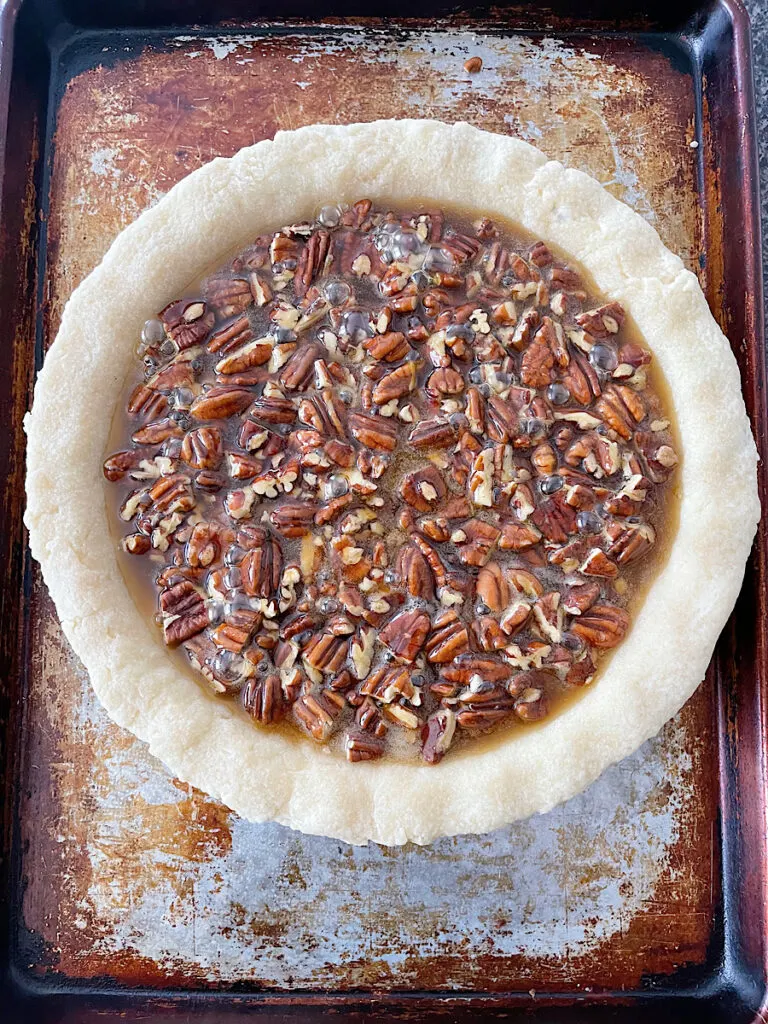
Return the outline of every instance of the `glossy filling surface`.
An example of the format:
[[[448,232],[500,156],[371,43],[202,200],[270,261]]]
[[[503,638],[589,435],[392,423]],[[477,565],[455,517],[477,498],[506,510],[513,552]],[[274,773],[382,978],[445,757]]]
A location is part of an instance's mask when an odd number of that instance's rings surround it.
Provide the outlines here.
[[[166,645],[179,650],[205,685],[267,727],[286,721],[317,742],[341,748],[350,761],[413,756],[433,764],[468,740],[508,726],[543,721],[594,679],[602,658],[620,643],[631,626],[631,613],[665,542],[672,477],[678,458],[648,350],[633,336],[620,304],[601,302],[546,245],[493,222],[424,208],[394,213],[363,200],[348,208],[325,206],[314,220],[265,234],[146,323],[138,349],[144,365],[114,426],[119,449],[103,465],[125,556],[121,563],[140,604],[151,607]]]

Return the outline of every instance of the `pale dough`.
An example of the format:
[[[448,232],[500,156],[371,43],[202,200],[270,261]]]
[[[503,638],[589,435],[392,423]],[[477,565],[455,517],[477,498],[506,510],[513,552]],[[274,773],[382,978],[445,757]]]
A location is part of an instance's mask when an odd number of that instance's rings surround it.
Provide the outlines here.
[[[66,634],[112,719],[142,738],[171,771],[254,821],[270,820],[355,843],[427,843],[439,836],[490,830],[553,806],[580,791],[612,763],[632,752],[674,715],[702,680],[715,643],[738,594],[760,510],[756,482],[757,456],[742,398],[737,364],[693,274],[661,242],[653,228],[584,173],[567,169],[521,141],[458,124],[405,120],[343,126],[313,126],[286,133],[199,168],[117,237],[101,263],[75,291],[64,310],[60,331],[37,381],[33,409],[28,418],[27,523],[33,555],[39,561]],[[434,767],[393,762],[351,764],[310,742],[257,728],[174,666],[153,628],[137,610],[120,573],[107,519],[101,470],[112,416],[127,375],[135,370],[135,345],[143,323],[211,265],[267,228],[311,217],[323,203],[367,197],[405,203],[417,196],[508,218],[564,252],[588,270],[601,294],[621,302],[630,312],[670,385],[682,450],[680,523],[668,561],[655,579],[629,635],[592,688],[550,723],[478,752],[471,745]]]

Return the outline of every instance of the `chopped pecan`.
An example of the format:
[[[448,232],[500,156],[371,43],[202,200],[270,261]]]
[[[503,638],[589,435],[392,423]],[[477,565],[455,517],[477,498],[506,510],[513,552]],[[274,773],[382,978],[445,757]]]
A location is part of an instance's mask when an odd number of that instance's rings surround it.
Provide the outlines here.
[[[613,523],[608,526],[606,531],[610,541],[607,551],[607,555],[621,565],[627,565],[643,557],[652,547],[655,541],[655,532],[649,524],[643,524],[623,526],[618,523]]]
[[[555,494],[553,497],[544,502],[531,514],[531,518],[543,535],[550,541],[557,543],[563,543],[568,539],[568,535],[577,531],[577,513],[565,500],[560,494]]]
[[[595,405],[595,410],[600,416],[605,424],[626,440],[631,439],[634,427],[634,422],[640,423],[646,415],[645,405],[642,398],[634,391],[625,385],[611,385],[598,400]]]
[[[487,730],[498,724],[508,717],[514,709],[514,703],[511,699],[502,697],[495,703],[466,704],[456,715],[456,724],[463,729],[473,731],[482,731]]]
[[[195,500],[191,491],[189,478],[181,474],[162,477],[151,487],[148,493],[152,503],[153,510],[165,514],[169,513],[190,511],[194,506]]]
[[[150,538],[140,533],[126,535],[122,541],[122,547],[128,554],[141,555],[145,554],[150,550],[151,546]]]
[[[208,308],[207,303],[197,300],[179,300],[171,303],[160,312],[159,317],[163,323],[168,334],[181,352],[203,342],[214,323],[214,312]]]
[[[103,465],[103,473],[106,479],[111,482],[115,482],[124,478],[126,472],[132,469],[139,464],[142,459],[147,457],[147,454],[135,449],[118,452],[106,459]]]
[[[469,685],[473,676],[477,676],[482,682],[495,685],[500,684],[505,684],[512,674],[512,668],[499,660],[480,655],[470,654],[462,654],[455,658],[451,666],[443,669],[441,675],[446,681]]]
[[[192,568],[207,567],[220,558],[221,548],[221,537],[219,528],[213,524],[201,522],[195,525],[187,542],[186,553],[187,561]]]
[[[603,550],[599,548],[592,548],[587,555],[579,570],[583,575],[610,578],[618,576],[618,567],[615,562],[611,561]]]
[[[482,651],[492,652],[504,648],[509,642],[509,638],[503,631],[498,621],[490,615],[481,615],[472,623],[472,631],[477,645]]]
[[[541,534],[539,530],[527,524],[519,523],[503,523],[501,529],[501,533],[498,543],[499,549],[504,550],[521,551],[529,549],[537,544],[541,539]]]
[[[583,285],[580,275],[576,272],[566,268],[554,266],[552,271],[551,278],[551,284],[553,289],[558,289],[570,294],[581,292]]]
[[[443,236],[440,245],[443,250],[451,255],[457,263],[462,263],[473,259],[478,253],[480,249],[480,243],[478,240],[462,234],[453,233]]]
[[[356,731],[348,733],[345,742],[346,757],[351,762],[355,762],[375,760],[382,756],[385,748],[384,741],[367,732]]]
[[[421,752],[423,760],[430,764],[436,764],[440,762],[451,745],[455,733],[456,721],[455,713],[450,708],[441,708],[428,718],[421,731],[422,748]]]
[[[600,597],[600,584],[595,582],[570,587],[565,593],[563,601],[563,608],[566,614],[573,615],[580,615],[589,610]]]
[[[563,621],[564,615],[561,603],[561,596],[559,591],[550,591],[537,599],[532,608],[533,613],[534,625],[539,634],[552,643],[559,643],[562,638]]]
[[[397,362],[404,358],[410,350],[410,346],[404,335],[400,332],[386,332],[382,334],[377,334],[364,342],[364,347],[374,359],[387,362]]]
[[[519,630],[523,628],[528,621],[531,613],[531,604],[524,600],[519,599],[512,602],[509,606],[503,613],[500,619],[500,626],[503,632],[509,637],[514,636]]]
[[[553,323],[550,319],[545,317],[522,356],[521,365],[521,380],[526,386],[538,388],[546,387],[552,379],[552,373],[556,360],[556,356],[561,350],[558,345]]]
[[[292,712],[295,717],[318,743],[322,743],[327,741],[344,706],[344,699],[341,695],[328,690],[315,694],[305,694],[299,697],[292,707]]]
[[[519,433],[520,429],[519,415],[512,404],[496,396],[491,396],[486,403],[486,428],[488,437],[495,441],[503,443],[511,440]]]
[[[576,316],[576,323],[596,340],[609,338],[617,334],[623,325],[625,314],[623,307],[617,302],[611,302],[594,309],[582,312]]]
[[[452,535],[452,539],[457,546],[460,559],[466,564],[474,566],[482,566],[487,563],[495,546],[501,535],[501,531],[491,524],[478,519],[471,519]]]
[[[538,721],[545,717],[548,711],[548,702],[546,693],[540,688],[529,687],[524,690],[515,702],[514,707],[515,714],[521,719],[528,722]]]
[[[546,244],[542,241],[538,241],[531,248],[529,257],[531,262],[540,269],[551,265],[553,261],[553,256]]]
[[[399,492],[405,501],[420,512],[427,512],[443,499],[447,493],[444,481],[436,467],[428,466],[422,469],[406,474],[399,487]]]

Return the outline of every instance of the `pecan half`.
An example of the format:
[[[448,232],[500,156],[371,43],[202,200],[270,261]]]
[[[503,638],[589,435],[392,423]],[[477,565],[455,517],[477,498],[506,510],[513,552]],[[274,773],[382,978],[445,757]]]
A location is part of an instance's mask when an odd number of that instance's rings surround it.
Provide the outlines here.
[[[477,596],[481,599],[490,611],[495,612],[501,611],[507,604],[509,600],[509,588],[500,565],[495,562],[490,562],[481,568],[477,578],[476,589]]]
[[[237,374],[268,362],[273,352],[273,345],[266,339],[255,339],[231,352],[214,365],[216,374]]]
[[[193,401],[190,407],[190,415],[199,420],[226,419],[243,412],[250,404],[252,400],[252,393],[246,389],[234,386],[221,386],[214,385]]]
[[[221,431],[214,427],[202,427],[189,432],[184,437],[181,450],[181,458],[194,469],[206,469],[213,470],[217,469],[223,456]]]
[[[287,707],[283,694],[279,676],[274,673],[262,679],[252,677],[248,679],[242,691],[241,699],[243,706],[253,719],[264,725],[270,725],[282,719],[285,715]]]
[[[429,601],[433,600],[435,595],[434,586],[434,578],[429,564],[420,550],[413,546],[409,545],[401,549],[398,559],[398,571],[409,594],[414,597]]]
[[[163,631],[165,643],[169,646],[175,647],[199,633],[208,625],[208,617],[204,602],[200,594],[193,584],[187,581],[182,581],[160,594],[160,606],[163,618]]]
[[[449,610],[442,613],[435,618],[431,631],[425,643],[425,651],[428,662],[435,664],[446,664],[451,662],[458,656],[468,651],[469,645],[469,636],[465,625],[454,611]]]
[[[372,396],[373,402],[377,405],[384,405],[393,400],[399,398],[413,390],[416,385],[416,378],[417,368],[415,363],[410,361],[404,363],[381,378],[373,389]]]
[[[277,540],[267,536],[266,531],[254,529],[255,538],[249,538],[249,549],[239,564],[243,588],[248,595],[261,597],[268,599],[278,595],[283,565],[282,551]]]
[[[610,649],[618,645],[624,637],[629,627],[630,619],[626,612],[619,608],[611,605],[594,605],[571,624],[571,631],[592,646],[601,649]]]
[[[456,432],[449,421],[440,419],[425,419],[415,426],[410,433],[408,439],[409,443],[417,449],[438,448],[445,448],[451,446],[456,440]]]
[[[387,451],[394,451],[397,440],[397,429],[395,424],[380,416],[368,415],[364,413],[356,413],[349,416],[349,427],[354,437],[364,445],[374,450]]]
[[[242,313],[254,301],[248,281],[242,278],[232,278],[221,275],[214,275],[206,280],[203,289],[204,296],[216,310],[219,317],[223,319]]]
[[[284,536],[289,538],[302,537],[310,533],[317,509],[313,506],[292,502],[283,504],[272,511],[270,518],[275,528]]]
[[[422,612],[415,610],[397,614],[381,631],[379,635],[380,642],[389,648],[397,660],[407,664],[413,663],[423,645],[430,628],[430,621],[429,616]]]
[[[301,253],[297,264],[294,282],[294,289],[297,296],[301,297],[305,296],[313,280],[326,272],[326,260],[329,255],[330,243],[330,236],[327,231],[319,230],[311,235]]]

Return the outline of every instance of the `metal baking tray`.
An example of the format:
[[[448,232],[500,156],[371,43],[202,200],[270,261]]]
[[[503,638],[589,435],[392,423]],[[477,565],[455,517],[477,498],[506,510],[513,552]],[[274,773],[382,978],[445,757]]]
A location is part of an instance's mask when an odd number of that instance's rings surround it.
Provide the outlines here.
[[[2,192],[0,290],[0,385],[5,426],[0,451],[4,514],[0,526],[0,657],[4,827],[2,846],[2,1019],[10,1022],[226,1020],[260,1012],[269,1018],[474,1016],[492,1014],[559,1020],[747,1021],[759,1018],[766,999],[765,525],[761,529],[739,604],[720,642],[705,684],[661,734],[572,801],[548,814],[485,836],[445,839],[426,848],[355,848],[270,825],[250,825],[171,776],[136,740],[107,721],[61,633],[50,600],[26,549],[22,526],[24,445],[21,425],[35,375],[71,290],[98,261],[117,232],[187,173],[211,158],[301,124],[411,115],[464,120],[529,139],[553,157],[590,172],[652,222],[666,243],[695,269],[742,368],[745,396],[763,458],[768,453],[755,140],[748,19],[737,1],[441,8],[429,0],[413,19],[407,5],[237,3],[8,0],[0,6],[0,120]],[[477,53],[485,69],[470,79],[462,63]]]

